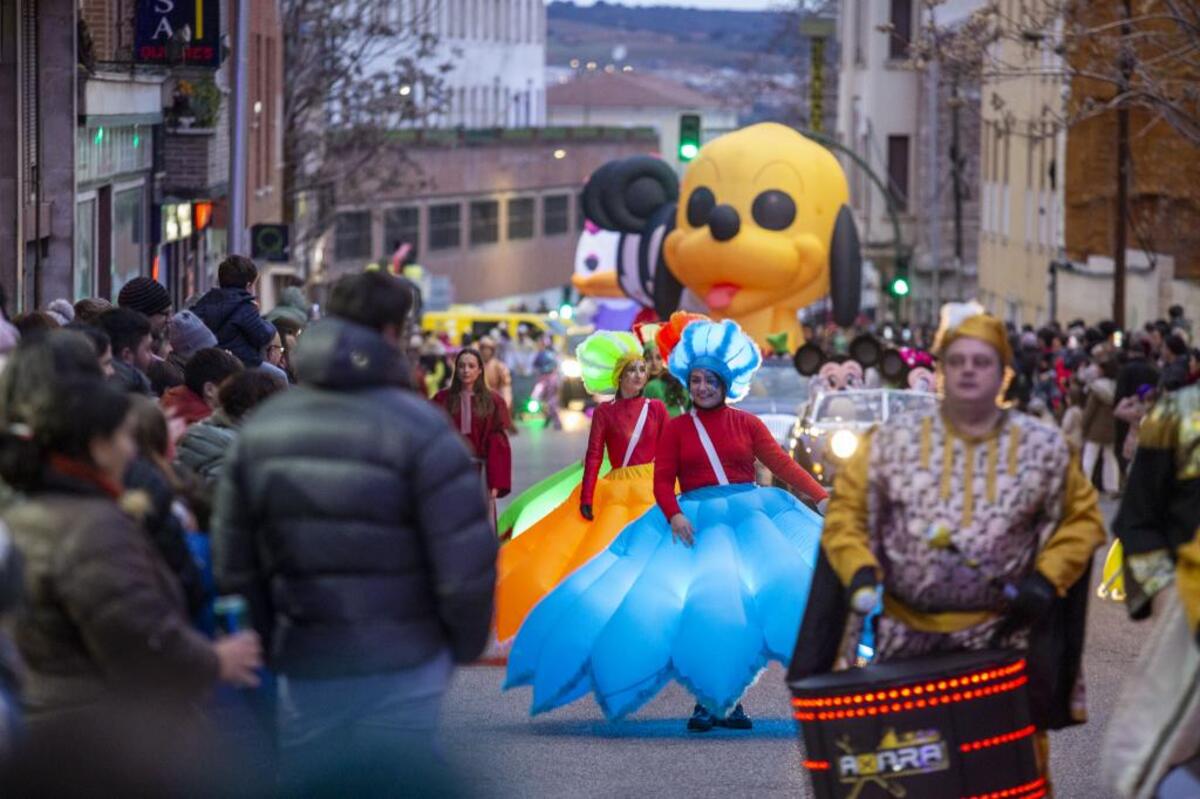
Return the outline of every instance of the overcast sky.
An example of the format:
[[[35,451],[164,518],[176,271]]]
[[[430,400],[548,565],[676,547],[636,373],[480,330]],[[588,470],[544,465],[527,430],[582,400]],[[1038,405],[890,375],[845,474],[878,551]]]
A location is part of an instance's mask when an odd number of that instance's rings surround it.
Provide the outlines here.
[[[666,6],[694,7],[709,9],[758,10],[777,8],[786,4],[780,0],[612,0],[626,5],[647,6],[657,5]],[[574,0],[579,5],[593,5],[592,0]]]

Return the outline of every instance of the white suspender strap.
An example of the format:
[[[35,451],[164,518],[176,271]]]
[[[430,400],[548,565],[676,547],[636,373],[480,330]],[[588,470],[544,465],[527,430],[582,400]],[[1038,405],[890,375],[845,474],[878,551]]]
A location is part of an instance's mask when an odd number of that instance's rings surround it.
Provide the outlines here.
[[[701,444],[707,456],[719,484],[728,486],[729,482],[722,464],[718,457],[712,441],[705,427],[694,409],[690,413]]]
[[[633,456],[635,450],[643,434],[645,426],[647,421],[649,408],[649,401],[644,399],[642,403],[642,407],[630,440],[627,446],[621,467],[624,468],[628,466]]]

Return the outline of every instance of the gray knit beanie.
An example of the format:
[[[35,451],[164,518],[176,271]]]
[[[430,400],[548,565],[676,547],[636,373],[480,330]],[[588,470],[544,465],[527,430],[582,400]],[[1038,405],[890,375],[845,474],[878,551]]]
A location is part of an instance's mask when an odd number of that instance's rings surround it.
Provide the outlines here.
[[[168,337],[173,351],[178,354],[179,359],[185,362],[198,350],[217,346],[217,340],[214,334],[196,314],[188,310],[182,310],[172,316],[168,324]]]

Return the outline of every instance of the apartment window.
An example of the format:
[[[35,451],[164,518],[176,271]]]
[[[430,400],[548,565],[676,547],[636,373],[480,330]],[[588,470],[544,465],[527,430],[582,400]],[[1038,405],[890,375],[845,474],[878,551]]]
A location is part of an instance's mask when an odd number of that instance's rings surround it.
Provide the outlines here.
[[[457,204],[432,205],[429,209],[429,250],[455,249],[461,245],[461,206]]]
[[[569,229],[569,195],[553,195],[543,198],[543,235],[548,236],[559,235],[567,233]]]
[[[338,213],[335,223],[335,260],[366,259],[371,257],[371,227],[370,212],[366,211]]]
[[[906,211],[908,206],[909,188],[909,148],[910,140],[908,136],[887,136],[887,170],[889,181],[889,188],[893,197],[897,210]]]
[[[403,244],[411,245],[410,256],[415,259],[419,257],[420,243],[420,220],[419,207],[403,207],[386,210],[384,218],[384,241],[385,255],[389,256],[393,253]]]
[[[853,32],[855,63],[860,66],[865,65],[866,61],[865,55],[864,38],[866,34],[865,7],[870,0],[850,0],[853,4],[853,13],[852,17],[854,28]]]
[[[889,38],[888,54],[890,59],[901,60],[908,58],[910,45],[912,37],[913,17],[912,0],[891,0],[890,7],[890,21],[892,29]]]
[[[496,243],[499,239],[499,202],[492,200],[470,202],[470,245],[475,246]]]
[[[507,237],[511,240],[534,238],[535,233],[535,198],[515,198],[508,201]]]

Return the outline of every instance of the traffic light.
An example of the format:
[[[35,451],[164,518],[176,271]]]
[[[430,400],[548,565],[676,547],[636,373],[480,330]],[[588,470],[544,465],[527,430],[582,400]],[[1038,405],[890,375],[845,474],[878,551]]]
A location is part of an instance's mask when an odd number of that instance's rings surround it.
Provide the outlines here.
[[[889,286],[889,293],[898,298],[908,295],[910,288],[907,278],[903,276],[897,275],[892,280]]]
[[[902,256],[897,259],[893,276],[888,286],[888,292],[894,297],[898,299],[906,297],[910,292],[911,287],[908,277],[908,260],[906,256]]]
[[[678,154],[679,161],[689,162],[695,158],[699,153],[701,141],[701,129],[700,116],[696,114],[681,114],[680,119]]]

